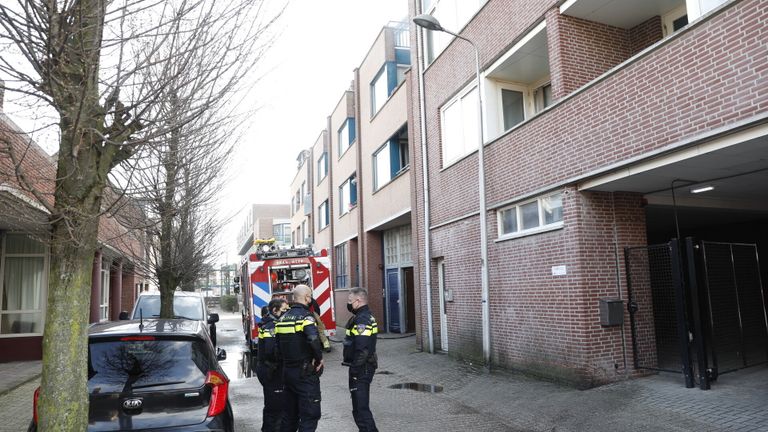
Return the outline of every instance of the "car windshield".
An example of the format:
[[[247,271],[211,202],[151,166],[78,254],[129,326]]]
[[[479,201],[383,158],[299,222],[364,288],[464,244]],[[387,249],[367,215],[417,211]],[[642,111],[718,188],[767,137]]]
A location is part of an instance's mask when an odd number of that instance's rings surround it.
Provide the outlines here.
[[[201,298],[197,297],[174,296],[174,318],[183,318],[195,320],[204,320]],[[140,319],[140,308],[143,318],[160,317],[160,296],[143,296],[139,298],[137,306],[134,311],[133,319]]]
[[[206,375],[213,365],[205,342],[198,340],[160,340],[126,340],[90,343],[89,348],[89,378],[88,385],[89,393],[106,393],[121,392],[125,393],[186,388],[197,388],[204,384]]]

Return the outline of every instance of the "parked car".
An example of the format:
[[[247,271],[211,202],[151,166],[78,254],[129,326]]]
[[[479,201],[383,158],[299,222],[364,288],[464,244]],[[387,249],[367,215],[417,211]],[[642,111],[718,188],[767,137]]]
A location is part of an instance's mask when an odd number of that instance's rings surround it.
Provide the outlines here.
[[[216,324],[219,320],[219,315],[216,313],[209,313],[204,297],[200,294],[195,292],[174,291],[174,318],[195,320],[200,321],[208,325],[209,335],[215,347],[217,345]],[[128,316],[121,314],[121,318],[139,319],[144,318],[156,318],[160,316],[160,293],[142,293],[138,298],[131,314]]]
[[[89,328],[88,387],[90,405],[88,431],[110,431],[119,430],[136,431],[155,430],[169,432],[175,431],[204,430],[233,431],[234,423],[232,410],[228,395],[229,379],[217,361],[226,359],[226,351],[215,349],[203,324],[196,320],[167,319],[145,319],[95,324]],[[28,430],[37,431],[39,387],[34,396],[33,421]]]

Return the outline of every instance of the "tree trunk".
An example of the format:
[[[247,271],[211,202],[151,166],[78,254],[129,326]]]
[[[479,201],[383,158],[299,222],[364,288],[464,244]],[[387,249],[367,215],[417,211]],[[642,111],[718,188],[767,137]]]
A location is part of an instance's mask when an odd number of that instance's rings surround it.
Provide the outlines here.
[[[87,360],[87,335],[90,307],[90,294],[92,283],[92,272],[98,225],[97,220],[93,219],[79,226],[81,244],[71,241],[54,241],[51,247],[51,266],[43,344],[42,388],[46,390],[41,393],[38,406],[40,431],[85,431],[88,425]],[[53,225],[53,238],[66,238],[71,234],[65,222],[58,222]]]

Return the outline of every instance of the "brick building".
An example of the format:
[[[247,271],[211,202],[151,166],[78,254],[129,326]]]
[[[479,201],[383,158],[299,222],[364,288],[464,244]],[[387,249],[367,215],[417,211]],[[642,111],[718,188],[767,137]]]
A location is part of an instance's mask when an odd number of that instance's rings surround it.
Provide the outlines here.
[[[42,336],[46,318],[46,306],[49,271],[49,214],[44,203],[50,206],[53,202],[56,161],[41,148],[2,111],[2,84],[0,80],[0,299],[0,362],[35,359],[42,357]],[[143,274],[145,254],[142,232],[125,227],[124,220],[143,220],[143,212],[134,202],[124,198],[99,220],[99,246],[94,257],[91,301],[90,322],[116,320],[122,310],[131,310],[138,293],[147,288],[148,283]],[[30,187],[21,186],[16,176],[17,170],[24,173]],[[108,189],[105,194],[107,200],[115,197]]]
[[[649,245],[665,244],[675,237],[750,245],[750,254],[768,256],[768,78],[768,44],[765,32],[768,6],[763,0],[616,0],[527,1],[523,0],[411,0],[410,15],[431,14],[446,28],[474,42],[479,50],[484,134],[490,325],[490,364],[513,368],[586,387],[630,376],[645,368],[679,370],[675,344],[687,335],[662,335],[665,307],[677,310],[688,321],[698,309],[688,302],[688,313],[661,294],[658,268],[648,264]],[[418,343],[471,359],[483,359],[478,176],[478,93],[472,45],[441,32],[420,29],[411,32],[415,68],[409,75],[411,156],[414,223],[413,242],[419,311]],[[760,283],[768,274],[751,260],[749,270],[756,275],[748,293],[732,287],[718,291],[711,271],[705,275],[710,320],[707,338],[690,329],[693,341],[723,359],[731,358],[746,365],[768,359],[765,302]],[[632,314],[624,313],[615,321],[600,320],[601,299],[621,304],[623,311],[629,299],[651,298]],[[632,290],[626,247],[645,247],[645,265]],[[736,314],[753,319],[752,327],[734,321]],[[714,259],[711,253],[705,266],[709,270]],[[738,279],[736,267],[727,278]]]

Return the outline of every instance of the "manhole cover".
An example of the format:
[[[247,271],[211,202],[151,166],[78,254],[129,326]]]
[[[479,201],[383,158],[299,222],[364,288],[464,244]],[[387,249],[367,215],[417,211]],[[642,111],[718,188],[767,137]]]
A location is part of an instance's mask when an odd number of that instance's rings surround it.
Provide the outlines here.
[[[396,389],[405,389],[423,392],[435,393],[439,393],[443,391],[443,387],[441,386],[431,384],[411,383],[402,383],[389,386],[389,388]]]

